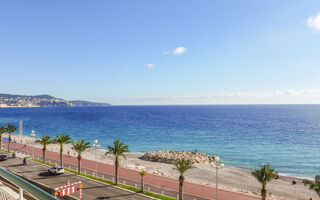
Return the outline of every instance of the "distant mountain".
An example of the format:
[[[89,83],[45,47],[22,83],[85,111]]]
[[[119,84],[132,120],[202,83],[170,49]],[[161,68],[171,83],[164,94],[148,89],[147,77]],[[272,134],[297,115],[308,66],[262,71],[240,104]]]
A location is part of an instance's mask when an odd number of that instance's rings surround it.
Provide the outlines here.
[[[84,101],[69,101],[59,98],[54,97],[49,95],[37,95],[33,96],[25,95],[0,94],[0,107],[62,107],[83,106],[108,106],[111,104],[104,103],[100,103]]]
[[[51,99],[59,99],[52,96],[48,95],[38,95],[32,96],[24,95],[20,95],[4,94],[0,94],[0,98],[36,98]]]
[[[74,106],[109,106],[112,104],[104,103],[93,102],[78,100],[73,100],[68,102],[72,103]]]

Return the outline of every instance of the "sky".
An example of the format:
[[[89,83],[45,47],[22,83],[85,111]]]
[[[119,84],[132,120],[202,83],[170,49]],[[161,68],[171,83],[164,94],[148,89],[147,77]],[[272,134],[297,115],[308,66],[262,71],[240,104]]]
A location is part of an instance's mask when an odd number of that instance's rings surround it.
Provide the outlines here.
[[[32,0],[24,1],[1,0],[0,5],[0,93],[32,95],[47,94],[69,100],[86,100],[110,103],[116,105],[206,104],[281,104],[320,103],[320,0],[270,0],[266,1],[248,0],[173,0],[126,0],[108,1],[102,0],[88,1],[76,0],[36,1]]]

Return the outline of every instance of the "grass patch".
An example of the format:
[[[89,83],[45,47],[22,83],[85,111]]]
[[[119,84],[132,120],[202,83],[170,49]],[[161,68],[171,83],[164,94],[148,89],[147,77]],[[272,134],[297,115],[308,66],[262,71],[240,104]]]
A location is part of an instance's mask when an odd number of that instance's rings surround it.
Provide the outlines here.
[[[98,177],[96,177],[92,175],[83,173],[79,174],[78,171],[72,169],[64,168],[65,170],[71,173],[77,174],[81,176],[89,178],[95,180],[111,185],[132,191],[138,193],[139,193],[152,197],[163,200],[177,200],[174,198],[170,197],[154,193],[146,191],[140,192],[142,191],[138,188],[137,188],[130,186],[119,184],[120,185],[115,185],[116,184],[112,181]],[[32,159],[33,161],[50,166],[55,166],[54,164],[48,163],[44,163],[40,160],[36,159]]]
[[[52,166],[52,167],[56,165],[46,162],[44,163],[43,162],[42,160],[35,159],[31,159],[34,161],[39,163],[48,165],[48,166]]]
[[[176,198],[168,197],[169,196],[164,196],[159,194],[153,193],[146,191],[144,191],[143,194],[145,194],[145,195],[160,199],[165,200],[176,200]]]
[[[130,186],[124,185],[119,184],[121,185],[119,185],[117,186],[134,192],[135,192],[143,194],[149,196],[160,199],[165,200],[177,200],[174,198],[170,197],[154,193],[146,191],[141,192],[141,189]]]

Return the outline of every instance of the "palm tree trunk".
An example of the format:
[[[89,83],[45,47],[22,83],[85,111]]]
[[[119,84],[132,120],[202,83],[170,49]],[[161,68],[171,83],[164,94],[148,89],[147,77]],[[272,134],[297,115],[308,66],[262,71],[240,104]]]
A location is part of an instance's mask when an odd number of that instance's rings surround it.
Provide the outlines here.
[[[81,155],[78,155],[78,172],[80,175],[81,171]]]
[[[184,176],[180,175],[179,178],[179,200],[183,200],[183,190],[184,180]]]
[[[63,146],[61,146],[60,151],[60,164],[62,168],[63,166]]]
[[[144,189],[144,176],[141,176],[141,190],[143,193]]]
[[[43,163],[45,163],[46,157],[46,150],[47,149],[43,148]]]
[[[8,153],[10,153],[11,143],[11,134],[9,134],[9,138],[8,149]]]
[[[2,134],[0,137],[0,150],[2,150]]]
[[[266,200],[266,196],[267,192],[264,185],[263,184],[261,191],[262,200]]]
[[[115,184],[118,185],[118,167],[119,163],[118,158],[116,155],[115,162]]]

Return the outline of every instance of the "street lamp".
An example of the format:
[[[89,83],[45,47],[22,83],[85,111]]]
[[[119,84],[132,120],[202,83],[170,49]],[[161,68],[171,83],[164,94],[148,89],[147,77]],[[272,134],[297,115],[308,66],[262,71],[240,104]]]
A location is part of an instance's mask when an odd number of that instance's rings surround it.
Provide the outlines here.
[[[97,178],[97,151],[100,147],[100,144],[98,144],[98,140],[96,139],[93,144],[93,146],[95,150],[95,157],[96,167],[96,171],[95,175]]]
[[[33,140],[32,141],[32,145],[33,159],[34,157],[34,139],[36,135],[34,130],[32,130],[31,134],[30,134]]]
[[[218,200],[218,171],[219,165],[222,169],[224,166],[224,165],[222,162],[221,164],[219,163],[220,159],[220,157],[216,156],[215,159],[216,173],[216,200]]]

